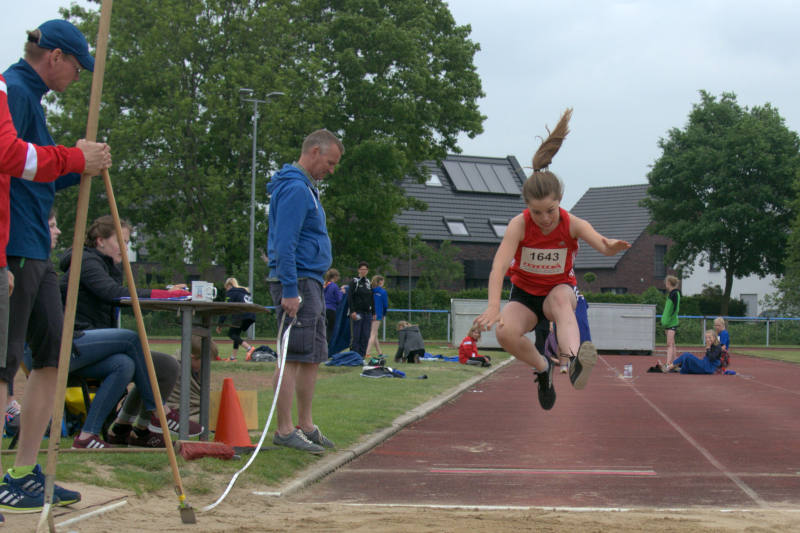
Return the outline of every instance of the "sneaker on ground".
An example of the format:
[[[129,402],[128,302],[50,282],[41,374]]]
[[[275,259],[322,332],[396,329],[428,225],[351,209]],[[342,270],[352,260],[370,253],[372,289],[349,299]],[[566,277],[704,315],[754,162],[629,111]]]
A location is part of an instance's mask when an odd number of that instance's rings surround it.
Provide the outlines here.
[[[283,446],[315,454],[321,454],[325,451],[323,447],[310,441],[301,429],[296,429],[286,436],[282,436],[276,431],[273,437],[273,443],[279,446]]]
[[[3,479],[6,484],[15,486],[22,491],[32,496],[39,496],[43,497],[45,482],[45,476],[38,463],[34,468],[33,472],[17,479],[10,476],[10,474],[6,474]],[[54,485],[53,499],[54,505],[64,506],[79,502],[81,500],[81,496],[79,492],[69,490],[58,485]]]
[[[325,448],[336,448],[333,442],[323,435],[321,431],[316,424],[312,432],[308,432],[302,431],[308,440]]]
[[[132,429],[132,425],[116,423],[108,430],[108,442],[113,445],[118,445],[123,446],[127,444],[127,441]]]
[[[135,430],[130,432],[125,442],[130,446],[153,448],[165,448],[165,443],[163,434],[154,432],[147,430],[146,435],[140,435]]]
[[[168,429],[175,433],[180,433],[180,417],[178,409],[172,409],[166,416]],[[156,412],[152,412],[151,419],[147,429],[154,433],[163,433],[158,417]],[[188,436],[192,437],[200,435],[203,431],[203,426],[196,422],[189,420]]]
[[[580,347],[577,356],[572,359],[570,366],[570,379],[575,389],[584,389],[587,383],[593,367],[597,360],[597,351],[594,345],[589,341],[585,341]]]
[[[76,436],[72,445],[72,449],[99,449],[110,448],[112,447],[110,443],[105,441],[95,433],[84,439],[79,439],[80,434]]]
[[[541,407],[546,410],[550,410],[554,405],[556,398],[556,393],[552,381],[552,374],[554,365],[548,361],[548,369],[544,372],[535,373],[538,386],[538,397]]]
[[[6,414],[13,417],[19,415],[21,411],[21,407],[17,400],[12,400],[8,405],[6,409]]]
[[[44,504],[44,497],[42,492],[37,495],[30,494],[21,489],[17,484],[11,484],[4,482],[0,484],[0,507],[4,512],[13,513],[32,513],[41,511]],[[54,503],[57,503],[57,497],[54,496]]]
[[[237,359],[237,357],[236,356],[232,354],[228,360],[229,361],[236,361]]]

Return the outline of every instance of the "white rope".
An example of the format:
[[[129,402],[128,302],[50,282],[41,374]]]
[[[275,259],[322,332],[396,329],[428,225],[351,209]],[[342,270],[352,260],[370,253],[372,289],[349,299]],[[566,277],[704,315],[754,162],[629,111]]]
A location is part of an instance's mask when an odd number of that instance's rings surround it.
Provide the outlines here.
[[[296,315],[285,331],[281,334],[286,316],[284,312],[279,329],[279,336],[277,344],[278,352],[277,363],[279,366],[278,380],[271,408],[259,441],[255,449],[247,463],[238,471],[233,476],[226,489],[217,501],[200,509],[201,512],[206,512],[211,510],[223,501],[230,491],[238,477],[252,464],[259,452],[267,434],[276,405],[280,390],[285,366],[285,362],[291,328],[297,321]]]

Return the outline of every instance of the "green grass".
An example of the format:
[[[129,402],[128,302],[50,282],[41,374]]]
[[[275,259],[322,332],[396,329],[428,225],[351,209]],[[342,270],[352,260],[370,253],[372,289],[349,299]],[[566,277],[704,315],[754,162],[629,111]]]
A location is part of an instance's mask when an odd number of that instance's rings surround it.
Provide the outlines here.
[[[734,355],[739,354],[768,359],[776,360],[800,364],[800,349],[795,346],[791,347],[767,349],[768,348],[756,347],[744,347],[740,349],[735,349],[733,352]]]
[[[314,420],[336,444],[338,449],[347,449],[366,436],[389,426],[395,418],[479,374],[484,373],[486,369],[449,362],[424,362],[418,365],[398,364],[397,368],[407,373],[406,379],[370,379],[360,377],[360,367],[334,367],[320,366],[314,402]],[[130,490],[139,494],[171,486],[172,478],[166,453],[64,453],[59,454],[57,475],[60,482],[78,481],[100,486]],[[263,486],[278,485],[320,458],[288,449],[263,450],[237,483]],[[212,390],[221,388],[222,377],[230,376],[244,383],[258,382],[259,431],[251,433],[253,444],[257,443],[271,406],[273,396],[269,380],[275,369],[275,363],[237,362],[212,362]],[[177,457],[182,480],[187,494],[217,494],[249,457],[244,455],[241,461],[223,461],[207,458],[187,462]],[[173,343],[151,342],[151,349],[175,354],[179,348]],[[458,354],[456,349],[428,344],[428,352],[450,356]],[[492,352],[493,362],[498,363],[510,357],[503,352]],[[272,446],[271,438],[276,422],[274,417],[264,446]],[[62,451],[70,448],[72,439],[66,438],[61,441]],[[5,455],[3,459],[6,466],[13,464],[13,455]],[[41,465],[46,464],[46,453],[39,457]],[[425,373],[428,379],[416,379]],[[220,477],[214,482],[208,481],[215,476]]]

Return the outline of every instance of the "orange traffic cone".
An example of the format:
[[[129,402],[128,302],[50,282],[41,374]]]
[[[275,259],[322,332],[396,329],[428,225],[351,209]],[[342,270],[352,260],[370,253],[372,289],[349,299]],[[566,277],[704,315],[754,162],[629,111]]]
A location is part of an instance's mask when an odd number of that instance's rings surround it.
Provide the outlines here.
[[[253,447],[247,427],[243,411],[240,404],[239,399],[234,386],[232,378],[228,377],[223,379],[223,386],[221,395],[215,435],[214,440],[217,442],[223,442],[234,447]]]

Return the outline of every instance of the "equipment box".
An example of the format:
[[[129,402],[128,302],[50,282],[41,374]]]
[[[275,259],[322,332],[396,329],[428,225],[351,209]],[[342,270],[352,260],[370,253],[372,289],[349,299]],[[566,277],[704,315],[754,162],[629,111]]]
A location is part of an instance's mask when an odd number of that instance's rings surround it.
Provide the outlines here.
[[[624,304],[602,303],[589,303],[588,314],[592,340],[598,350],[604,350],[616,352],[637,352],[651,354],[655,345],[656,306],[651,304]]]
[[[451,311],[453,322],[452,342],[454,346],[458,346],[463,338],[466,336],[474,321],[487,307],[487,300],[479,299],[451,299]],[[495,326],[489,331],[482,332],[481,338],[478,343],[478,348],[501,348],[495,336]],[[535,343],[534,332],[530,332],[527,336]],[[508,301],[504,300],[501,303],[501,310]]]

